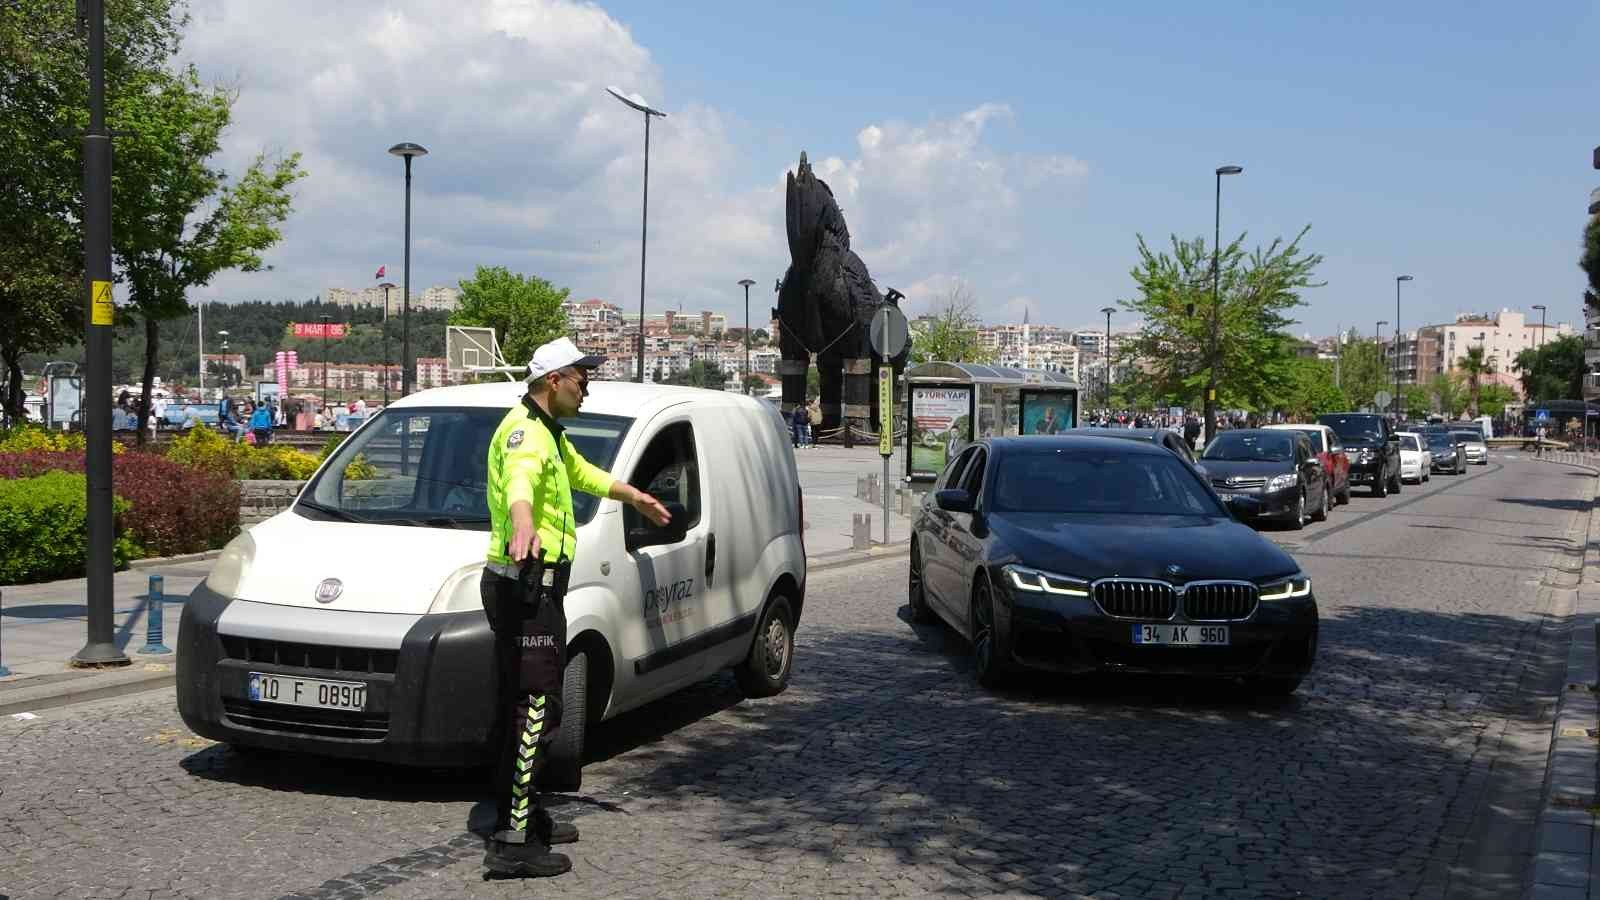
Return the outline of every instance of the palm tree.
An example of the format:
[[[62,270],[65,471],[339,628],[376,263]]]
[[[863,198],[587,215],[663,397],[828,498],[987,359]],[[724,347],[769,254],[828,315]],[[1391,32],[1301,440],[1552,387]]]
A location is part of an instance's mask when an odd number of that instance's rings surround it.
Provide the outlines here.
[[[1496,363],[1494,359],[1485,357],[1485,351],[1482,346],[1470,347],[1464,356],[1457,360],[1456,367],[1466,379],[1468,385],[1472,415],[1476,417],[1479,413],[1478,407],[1481,387],[1481,378],[1496,373]]]

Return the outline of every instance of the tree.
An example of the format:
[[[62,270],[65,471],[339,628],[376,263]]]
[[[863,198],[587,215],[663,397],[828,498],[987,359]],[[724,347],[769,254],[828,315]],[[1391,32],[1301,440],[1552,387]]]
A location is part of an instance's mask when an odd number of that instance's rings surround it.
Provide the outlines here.
[[[1485,349],[1481,345],[1468,348],[1466,354],[1456,361],[1455,367],[1466,380],[1470,398],[1470,409],[1473,416],[1479,415],[1479,406],[1483,376],[1494,374],[1496,370],[1495,359],[1485,357]]]
[[[1427,385],[1427,392],[1445,419],[1455,420],[1465,408],[1465,399],[1459,377],[1456,373],[1445,373],[1434,377]]]
[[[75,5],[57,0],[10,0],[0,6],[0,357],[6,369],[4,407],[10,416],[23,415],[22,356],[59,346],[82,334],[86,289],[83,281],[82,236],[82,161],[78,136],[87,123],[88,87],[84,64],[84,41],[77,36]],[[160,70],[176,48],[185,19],[174,0],[106,0],[106,72],[107,93],[114,99],[127,83],[138,82],[142,73]]]
[[[1330,361],[1297,357],[1288,362],[1287,390],[1278,405],[1281,411],[1300,421],[1310,421],[1321,413],[1341,411],[1349,408],[1349,402],[1342,389],[1334,384],[1333,367]]]
[[[1481,386],[1478,409],[1480,413],[1498,418],[1503,414],[1505,406],[1516,401],[1516,394],[1510,387],[1499,383],[1491,383]]]
[[[1217,270],[1219,285],[1215,304],[1212,297],[1212,254],[1203,237],[1185,241],[1171,236],[1171,254],[1152,251],[1142,236],[1138,237],[1139,264],[1130,272],[1138,287],[1138,296],[1121,304],[1143,320],[1144,326],[1130,351],[1147,362],[1156,393],[1202,399],[1208,422],[1214,419],[1218,404],[1231,408],[1262,409],[1286,392],[1295,343],[1283,333],[1293,322],[1286,313],[1304,303],[1300,292],[1320,285],[1312,274],[1323,258],[1300,247],[1309,225],[1290,242],[1279,239],[1246,255],[1242,235],[1220,251]],[[1214,363],[1219,392],[1215,399],[1204,395]]]
[[[567,324],[562,305],[570,295],[570,289],[556,287],[542,278],[517,274],[499,266],[478,266],[473,277],[459,282],[461,292],[457,309],[450,315],[450,325],[493,327],[504,358],[512,364],[527,362],[540,345],[567,334]]]
[[[187,290],[206,285],[221,271],[257,272],[267,268],[262,255],[282,238],[279,226],[292,211],[291,186],[303,176],[297,153],[272,161],[259,154],[236,183],[229,184],[226,172],[208,163],[221,149],[221,135],[230,123],[234,96],[219,87],[203,87],[193,66],[174,73],[159,69],[133,78],[109,105],[116,127],[133,133],[119,141],[113,180],[113,248],[131,303],[130,313],[142,322],[146,343],[141,392],[139,442],[145,442],[162,320],[188,315]]]
[[[950,362],[989,362],[993,354],[979,343],[978,328],[980,321],[975,312],[977,301],[971,290],[965,283],[959,282],[936,299],[933,320],[916,333],[912,341],[912,362],[922,363],[936,360]]]
[[[701,388],[721,391],[724,387],[725,379],[720,367],[702,360],[693,360],[686,369],[663,378],[660,383]]]
[[[768,383],[758,375],[752,374],[745,377],[743,381],[743,388],[746,393],[753,396],[761,396],[765,395],[768,389]]]
[[[1433,411],[1433,397],[1425,386],[1412,384],[1402,386],[1401,397],[1402,413],[1406,418],[1420,419],[1424,418]]]
[[[1552,399],[1574,399],[1582,397],[1582,378],[1586,370],[1582,336],[1567,335],[1550,340],[1540,347],[1519,352],[1515,359],[1524,394],[1530,401]]]
[[[1369,408],[1374,406],[1377,393],[1382,390],[1392,391],[1392,371],[1384,360],[1382,347],[1376,343],[1361,337],[1356,329],[1351,329],[1340,348],[1340,385],[1351,405],[1357,408]]]
[[[1580,267],[1586,273],[1590,292],[1594,294],[1600,294],[1600,215],[1591,216],[1585,228],[1582,251],[1579,262]]]

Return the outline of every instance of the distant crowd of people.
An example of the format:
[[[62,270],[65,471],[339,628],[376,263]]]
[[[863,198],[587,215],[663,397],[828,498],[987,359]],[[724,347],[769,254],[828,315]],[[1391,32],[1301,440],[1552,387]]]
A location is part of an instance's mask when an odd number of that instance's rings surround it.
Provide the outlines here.
[[[213,427],[240,442],[262,445],[270,443],[275,429],[290,428],[301,430],[349,430],[367,418],[370,409],[363,396],[325,410],[305,402],[292,400],[281,404],[275,397],[255,400],[224,395],[215,406],[215,418],[200,411],[210,407],[190,401],[175,401],[153,396],[146,425],[151,430],[190,430],[197,427]],[[123,390],[118,397],[112,411],[112,427],[114,431],[134,431],[139,425],[139,401],[130,391]],[[172,409],[174,402],[181,404],[177,410]]]

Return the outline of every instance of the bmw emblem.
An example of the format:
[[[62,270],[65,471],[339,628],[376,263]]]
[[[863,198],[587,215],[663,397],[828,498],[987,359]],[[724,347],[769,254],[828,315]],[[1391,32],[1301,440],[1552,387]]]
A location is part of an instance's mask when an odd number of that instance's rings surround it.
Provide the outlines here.
[[[1176,564],[1168,564],[1165,569],[1167,574],[1175,578],[1180,576],[1184,573],[1182,567]]]
[[[320,582],[315,589],[314,598],[319,603],[332,603],[342,594],[343,584],[338,578],[328,578]]]

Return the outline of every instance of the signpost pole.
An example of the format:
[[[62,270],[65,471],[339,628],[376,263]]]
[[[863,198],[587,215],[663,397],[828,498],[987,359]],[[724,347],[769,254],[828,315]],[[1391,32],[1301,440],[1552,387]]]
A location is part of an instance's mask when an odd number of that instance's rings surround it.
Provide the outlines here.
[[[893,451],[893,366],[885,365],[879,369],[879,398],[880,414],[879,431],[880,437],[879,450],[883,463],[882,497],[883,509],[883,542],[886,546],[889,542],[890,494],[890,464]]]

